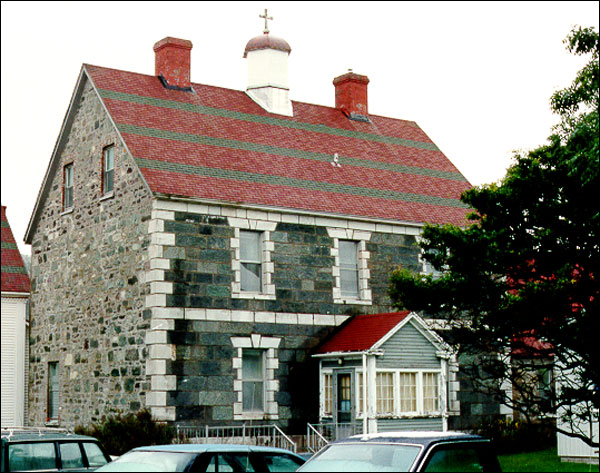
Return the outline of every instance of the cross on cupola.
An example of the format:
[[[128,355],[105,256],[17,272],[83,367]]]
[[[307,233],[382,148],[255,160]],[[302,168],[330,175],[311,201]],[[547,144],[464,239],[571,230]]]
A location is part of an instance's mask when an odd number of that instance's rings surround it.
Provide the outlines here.
[[[263,32],[264,34],[268,34],[269,33],[268,24],[268,20],[273,20],[273,19],[272,15],[271,17],[268,16],[267,9],[265,9],[263,15],[259,15],[259,17],[264,19],[265,23],[264,29]]]

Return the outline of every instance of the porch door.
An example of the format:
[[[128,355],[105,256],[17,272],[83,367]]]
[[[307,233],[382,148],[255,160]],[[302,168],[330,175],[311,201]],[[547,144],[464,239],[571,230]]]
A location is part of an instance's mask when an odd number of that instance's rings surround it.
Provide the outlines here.
[[[336,438],[342,438],[353,434],[354,410],[355,401],[354,398],[354,377],[352,371],[334,371],[334,422],[336,425]]]

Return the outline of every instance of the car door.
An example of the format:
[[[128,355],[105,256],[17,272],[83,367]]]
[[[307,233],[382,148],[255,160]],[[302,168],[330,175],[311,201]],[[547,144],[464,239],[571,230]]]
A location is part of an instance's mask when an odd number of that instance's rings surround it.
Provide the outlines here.
[[[453,443],[443,443],[435,445],[427,452],[423,461],[416,471],[429,472],[497,472],[501,471],[496,456],[492,453],[490,442],[457,442]]]

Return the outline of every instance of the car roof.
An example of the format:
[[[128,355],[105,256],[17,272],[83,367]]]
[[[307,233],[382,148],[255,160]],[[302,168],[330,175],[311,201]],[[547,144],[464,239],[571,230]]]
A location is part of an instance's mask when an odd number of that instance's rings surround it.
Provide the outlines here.
[[[3,429],[1,431],[1,435],[2,441],[9,442],[27,442],[46,441],[79,440],[93,441],[97,443],[97,439],[89,436],[74,434],[65,430],[46,430],[42,428],[38,429]]]
[[[285,449],[273,447],[240,445],[230,444],[171,444],[167,445],[157,445],[138,447],[130,451],[158,451],[167,452],[190,453],[199,453],[219,451],[220,452],[247,452],[245,451],[268,453],[274,453],[291,454],[298,457],[298,455],[293,452]]]
[[[388,443],[408,443],[418,445],[427,446],[434,443],[453,441],[488,441],[482,436],[461,432],[447,431],[443,432],[437,431],[398,431],[396,432],[382,432],[374,434],[361,434],[339,440],[332,443],[363,443],[367,442]]]

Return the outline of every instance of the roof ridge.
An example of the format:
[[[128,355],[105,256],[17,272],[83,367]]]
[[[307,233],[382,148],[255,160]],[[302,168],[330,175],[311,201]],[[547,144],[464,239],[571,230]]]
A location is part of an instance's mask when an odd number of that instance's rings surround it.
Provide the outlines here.
[[[114,68],[83,63],[83,66],[120,72],[153,78],[157,76],[137,72]],[[369,117],[374,117],[402,122],[422,130],[420,126],[413,120],[404,119],[369,113]],[[191,81],[192,87],[195,85],[217,89],[236,92],[246,95],[246,91],[238,89]],[[290,99],[291,102],[303,105],[307,105],[313,107],[318,107],[331,110],[338,110],[333,106],[319,104],[298,100]]]

